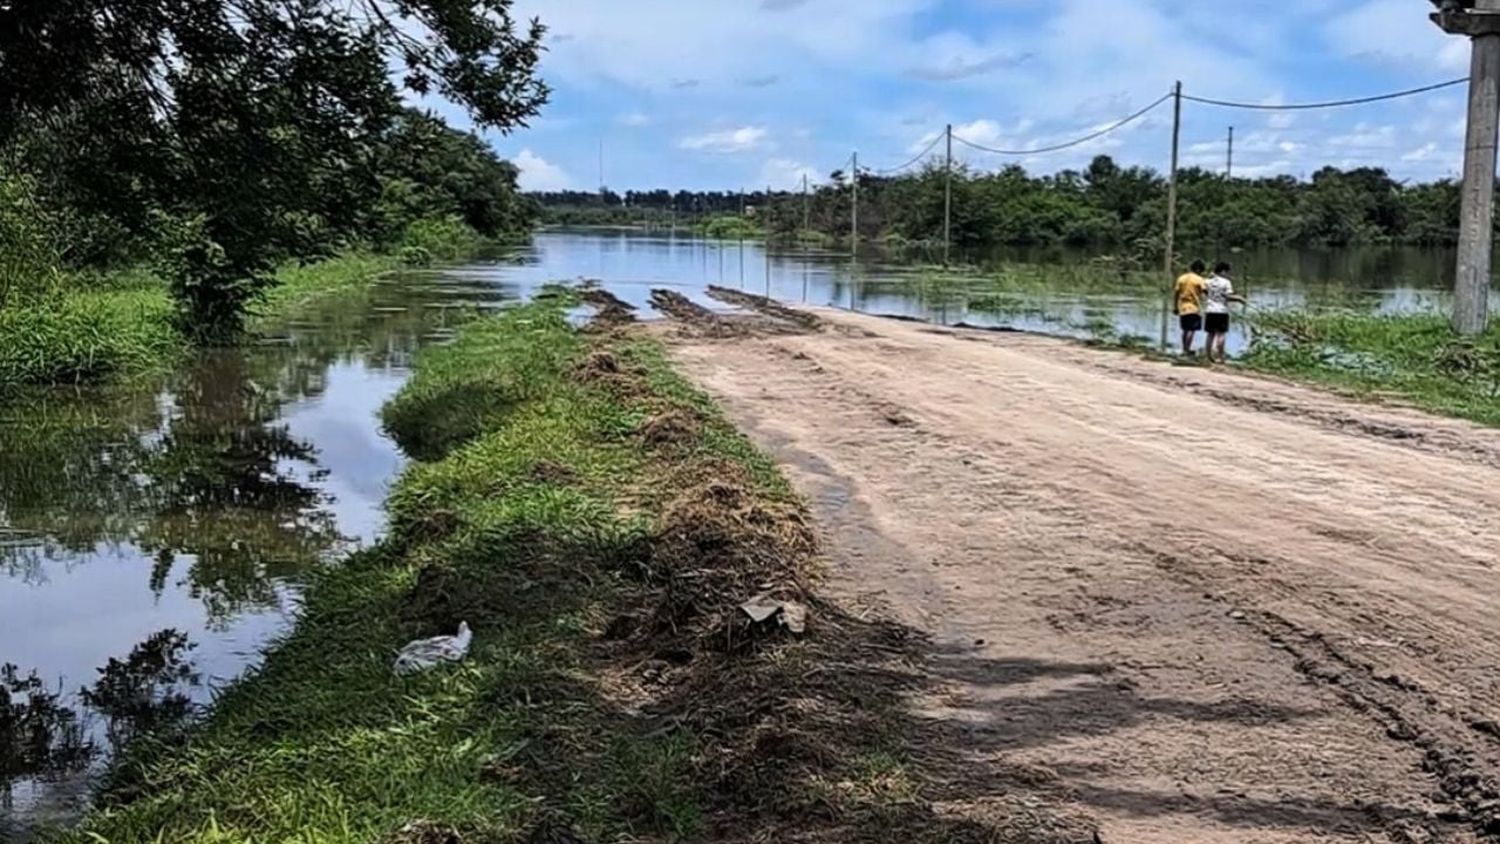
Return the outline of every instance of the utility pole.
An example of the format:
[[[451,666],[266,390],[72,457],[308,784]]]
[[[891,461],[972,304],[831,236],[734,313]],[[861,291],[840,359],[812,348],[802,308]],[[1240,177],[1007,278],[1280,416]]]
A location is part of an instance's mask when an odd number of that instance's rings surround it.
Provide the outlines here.
[[[770,252],[771,246],[769,229],[767,229],[767,235],[763,245],[763,256],[765,267],[765,296],[770,297],[771,277],[771,257]],[[773,221],[770,213],[772,187],[768,184],[766,191],[766,210],[763,217],[763,227],[767,226]]]
[[[951,122],[946,127],[945,186],[944,243],[944,266],[949,266],[951,253],[951,241],[952,181],[953,176],[952,163],[953,136]]]
[[[1230,125],[1228,133],[1228,146],[1226,172],[1226,176],[1229,180],[1233,178],[1233,162],[1234,140],[1234,127]]]
[[[1169,321],[1174,284],[1175,264],[1175,237],[1177,206],[1177,181],[1181,126],[1182,84],[1179,80],[1174,86],[1174,118],[1171,153],[1164,264],[1168,282],[1167,294],[1163,301],[1161,321],[1161,344],[1163,351],[1167,348],[1169,336]]]
[[[606,189],[605,172],[605,167],[604,163],[605,157],[604,148],[605,150],[605,143],[602,134],[599,140],[599,152],[598,159],[600,192],[602,196]]]
[[[1472,46],[1464,172],[1453,319],[1453,328],[1461,335],[1476,336],[1485,330],[1488,318],[1488,296],[1491,278],[1495,175],[1497,159],[1497,125],[1500,121],[1500,0],[1432,0],[1438,10],[1430,18],[1447,33],[1469,36]]]
[[[805,235],[810,226],[809,184],[806,172],[803,172],[802,178],[803,212],[802,233],[799,237],[800,241]]]
[[[857,260],[858,243],[859,239],[858,224],[859,191],[858,174],[858,161],[857,150],[852,155],[852,171],[851,175],[852,197],[851,228],[851,254]]]

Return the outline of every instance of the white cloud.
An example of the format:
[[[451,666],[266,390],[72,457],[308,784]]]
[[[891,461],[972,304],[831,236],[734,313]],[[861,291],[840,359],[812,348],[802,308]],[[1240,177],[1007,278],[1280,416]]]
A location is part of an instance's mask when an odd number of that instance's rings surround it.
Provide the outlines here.
[[[909,17],[931,6],[935,0],[773,0],[773,6],[751,2],[684,2],[680,0],[570,0],[566,4],[545,0],[519,0],[516,17],[540,16],[550,27],[576,37],[553,45],[543,62],[543,73],[588,86],[605,79],[643,88],[668,89],[674,80],[698,80],[704,90],[736,89],[747,79],[762,79],[813,59],[826,66],[856,66],[873,56],[888,57],[904,45]]]
[[[1430,142],[1406,153],[1401,157],[1403,161],[1412,162],[1428,161],[1437,157],[1439,149],[1436,142]]]
[[[516,155],[512,162],[520,169],[519,186],[526,191],[544,191],[565,190],[573,184],[571,178],[560,166],[550,163],[527,148]]]
[[[620,115],[617,120],[620,125],[635,128],[645,127],[651,124],[651,118],[646,114],[639,112],[634,112]]]
[[[769,185],[773,190],[800,190],[805,176],[809,184],[816,184],[819,174],[816,168],[792,159],[782,158],[772,158],[763,165],[757,185]]]
[[[1432,6],[1410,0],[1368,0],[1354,8],[1329,20],[1324,27],[1325,39],[1334,50],[1346,57],[1378,60],[1385,63],[1458,73],[1467,72],[1469,61],[1468,39],[1445,34],[1426,17]]]
[[[1330,146],[1361,150],[1375,150],[1394,149],[1397,145],[1397,130],[1394,125],[1374,126],[1362,123],[1356,125],[1351,132],[1335,136],[1329,139]]]
[[[762,147],[766,142],[769,133],[764,127],[754,126],[745,126],[734,129],[711,132],[682,138],[679,142],[679,147],[685,150],[727,154],[747,152]]]

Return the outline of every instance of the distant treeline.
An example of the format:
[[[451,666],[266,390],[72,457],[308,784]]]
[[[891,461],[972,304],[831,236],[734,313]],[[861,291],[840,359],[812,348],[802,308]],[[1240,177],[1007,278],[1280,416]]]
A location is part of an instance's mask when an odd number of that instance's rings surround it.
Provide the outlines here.
[[[1457,241],[1460,186],[1451,180],[1414,184],[1399,182],[1381,168],[1340,169],[1326,166],[1306,181],[1295,177],[1233,178],[1193,167],[1179,172],[1179,240],[1228,247],[1289,245],[1326,246],[1379,243],[1446,245]],[[1122,167],[1108,156],[1098,156],[1086,168],[1033,177],[1018,165],[987,173],[956,165],[953,177],[952,233],[955,246],[1064,244],[1148,251],[1163,241],[1168,189],[1165,175],[1145,167]],[[580,224],[643,224],[742,213],[756,218],[771,236],[787,236],[806,227],[832,237],[848,238],[850,227],[850,173],[839,170],[805,199],[800,192],[644,191],[534,193],[550,222]],[[946,172],[939,165],[892,178],[860,171],[860,237],[872,240],[942,242]]]

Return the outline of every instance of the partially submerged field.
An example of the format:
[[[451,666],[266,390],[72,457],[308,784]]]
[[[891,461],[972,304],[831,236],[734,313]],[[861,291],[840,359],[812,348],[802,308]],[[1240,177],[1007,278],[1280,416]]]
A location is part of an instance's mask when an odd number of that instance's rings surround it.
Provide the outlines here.
[[[0,312],[0,393],[19,388],[101,382],[159,370],[191,352],[186,340],[174,327],[175,309],[164,280],[148,272],[123,272],[73,279],[52,292],[28,301],[15,301]],[[351,253],[308,264],[287,264],[276,273],[276,283],[256,306],[256,320],[280,317],[313,298],[348,291],[368,284],[402,266],[397,256]]]
[[[367,842],[705,840],[984,840],[981,827],[940,819],[905,765],[913,729],[901,722],[900,695],[923,682],[913,666],[920,639],[903,628],[859,619],[816,597],[818,543],[803,506],[770,463],[667,366],[660,345],[629,326],[629,310],[606,299],[596,325],[581,331],[567,320],[574,294],[560,291],[497,318],[471,323],[453,344],[426,353],[411,384],[384,410],[387,428],[416,459],[390,494],[390,537],[314,580],[297,629],[269,652],[262,669],[226,692],[205,723],[182,741],[140,746],[121,764],[99,808],[68,841],[260,841]],[[473,650],[463,663],[405,679],[390,670],[395,650],[410,639],[453,632],[465,620],[475,631]]]
[[[1243,362],[1252,369],[1341,389],[1365,398],[1396,399],[1430,411],[1500,427],[1500,323],[1494,323],[1483,336],[1471,339],[1457,338],[1445,317],[1435,314],[1380,315],[1344,310],[1321,311],[1272,311],[1256,315],[1252,320],[1258,339]]]

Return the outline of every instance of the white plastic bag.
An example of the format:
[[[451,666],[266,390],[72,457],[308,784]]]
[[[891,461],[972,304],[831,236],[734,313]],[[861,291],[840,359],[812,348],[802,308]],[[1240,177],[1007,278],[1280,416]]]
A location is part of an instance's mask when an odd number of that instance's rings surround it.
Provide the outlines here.
[[[393,666],[395,673],[399,675],[408,675],[423,672],[444,663],[460,661],[466,657],[471,643],[472,634],[467,622],[461,622],[457,635],[451,636],[442,636],[412,641],[400,650]]]

